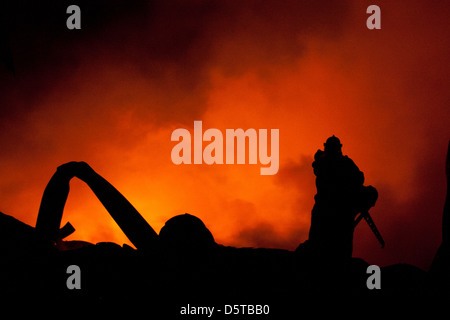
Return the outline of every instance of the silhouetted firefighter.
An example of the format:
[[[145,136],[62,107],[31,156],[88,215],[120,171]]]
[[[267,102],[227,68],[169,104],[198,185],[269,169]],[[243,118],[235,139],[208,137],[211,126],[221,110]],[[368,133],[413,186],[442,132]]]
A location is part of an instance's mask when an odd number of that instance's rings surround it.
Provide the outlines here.
[[[316,183],[317,193],[315,197],[315,204],[312,210],[311,225],[309,235],[309,244],[316,255],[323,258],[344,259],[351,258],[353,246],[353,235],[354,229],[361,218],[365,219],[383,246],[383,241],[368,213],[369,208],[375,205],[378,195],[376,189],[371,186],[364,186],[364,175],[349,157],[343,155],[341,150],[342,146],[339,139],[333,135],[324,143],[324,151],[318,150],[315,155],[315,160],[312,165],[316,176]],[[359,212],[360,216],[356,218]]]

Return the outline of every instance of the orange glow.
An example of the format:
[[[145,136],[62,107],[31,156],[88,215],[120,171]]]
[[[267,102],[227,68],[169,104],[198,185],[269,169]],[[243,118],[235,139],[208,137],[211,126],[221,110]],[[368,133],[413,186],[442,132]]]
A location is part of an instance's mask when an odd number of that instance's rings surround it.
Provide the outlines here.
[[[108,49],[116,35],[98,33],[85,39],[85,46],[74,44],[72,55],[79,57],[78,65],[56,81],[49,74],[41,77],[47,88],[39,98],[32,101],[12,90],[2,100],[3,108],[18,108],[19,116],[7,115],[1,137],[3,153],[0,159],[0,210],[34,226],[43,190],[57,166],[69,161],[85,161],[110,182],[131,202],[157,232],[171,216],[187,212],[201,218],[219,243],[226,245],[272,247],[292,249],[307,239],[315,191],[314,177],[311,166],[314,154],[333,133],[342,140],[344,154],[348,154],[365,174],[366,183],[376,186],[381,196],[373,211],[373,217],[387,243],[386,249],[380,250],[375,239],[366,226],[359,226],[355,236],[355,255],[382,263],[408,262],[427,267],[440,241],[440,222],[444,197],[444,161],[449,132],[448,84],[449,64],[445,61],[449,55],[447,15],[437,8],[426,8],[414,1],[409,2],[411,8],[390,2],[380,4],[383,14],[382,31],[368,31],[365,26],[365,3],[355,1],[345,12],[344,21],[330,15],[319,21],[303,21],[290,15],[290,10],[282,10],[279,16],[236,9],[235,21],[226,15],[206,19],[199,27],[189,21],[180,22],[179,28],[203,29],[186,50],[164,59],[155,54],[146,60],[142,47],[130,48],[126,56]],[[174,165],[169,155],[175,143],[169,140],[173,129],[184,127],[192,132],[194,120],[202,120],[204,128],[233,129],[280,129],[280,171],[275,177],[259,175],[260,165]],[[78,181],[73,181],[63,220],[70,221],[77,230],[69,239],[130,243],[87,187]],[[33,86],[23,77],[18,73],[18,88]],[[427,240],[419,256],[415,251],[415,245],[426,236]],[[124,32],[119,24],[111,30],[116,30],[119,38]],[[298,29],[282,23],[292,23],[298,23]],[[151,32],[155,42],[161,40]],[[13,80],[5,76],[2,83]],[[146,61],[141,65],[132,60]]]

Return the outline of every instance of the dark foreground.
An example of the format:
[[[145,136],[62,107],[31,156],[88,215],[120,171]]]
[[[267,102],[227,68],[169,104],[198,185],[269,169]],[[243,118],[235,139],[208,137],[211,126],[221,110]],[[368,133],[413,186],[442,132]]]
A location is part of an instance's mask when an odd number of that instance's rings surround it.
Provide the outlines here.
[[[233,248],[220,246],[201,256],[194,252],[175,257],[169,257],[160,253],[143,254],[132,248],[111,243],[90,244],[67,241],[65,251],[42,246],[37,239],[35,229],[5,214],[0,214],[0,244],[1,256],[0,269],[2,302],[16,302],[26,305],[28,302],[81,308],[104,307],[111,310],[119,307],[132,310],[145,309],[149,318],[163,319],[184,318],[200,319],[271,318],[279,319],[303,314],[307,311],[320,312],[337,312],[336,305],[350,315],[360,307],[375,310],[394,307],[398,310],[411,310],[412,306],[431,308],[445,307],[450,299],[448,287],[448,250],[442,245],[429,272],[410,265],[394,265],[381,268],[381,289],[367,289],[367,263],[361,259],[355,258],[343,264],[336,264],[332,261],[314,259],[305,251],[292,251],[272,249]],[[74,282],[73,271],[67,271],[72,264],[79,267],[79,289],[68,289]],[[213,307],[215,312],[208,313]]]

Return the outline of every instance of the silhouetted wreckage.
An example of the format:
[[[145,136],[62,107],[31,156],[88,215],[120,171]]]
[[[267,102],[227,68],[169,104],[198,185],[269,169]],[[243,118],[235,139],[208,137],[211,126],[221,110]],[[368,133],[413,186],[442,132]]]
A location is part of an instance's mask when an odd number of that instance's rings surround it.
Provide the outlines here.
[[[59,167],[45,189],[35,229],[8,215],[0,213],[0,269],[2,297],[24,301],[28,299],[80,305],[101,304],[141,305],[156,313],[163,313],[167,319],[178,316],[181,304],[269,304],[273,313],[299,313],[312,306],[309,302],[371,300],[408,299],[412,297],[434,300],[449,296],[450,245],[449,240],[449,195],[447,190],[443,221],[443,240],[429,273],[410,265],[393,265],[382,268],[382,290],[369,290],[366,284],[368,263],[361,259],[352,257],[353,231],[360,220],[365,219],[384,247],[384,243],[368,212],[374,206],[378,196],[376,188],[363,186],[364,175],[350,158],[342,155],[340,140],[333,136],[326,141],[324,151],[318,149],[313,165],[317,189],[311,220],[309,239],[293,251],[277,249],[227,247],[216,243],[213,236],[200,219],[189,214],[180,215],[168,220],[158,235],[121,193],[84,162],[71,162]],[[69,192],[69,182],[75,176],[88,185],[137,249],[112,243],[93,244],[81,241],[63,241],[74,229],[69,223],[60,228],[64,206]],[[70,290],[67,286],[67,268],[71,265],[78,265],[81,271],[81,290]],[[447,181],[449,186],[450,160],[447,156]]]

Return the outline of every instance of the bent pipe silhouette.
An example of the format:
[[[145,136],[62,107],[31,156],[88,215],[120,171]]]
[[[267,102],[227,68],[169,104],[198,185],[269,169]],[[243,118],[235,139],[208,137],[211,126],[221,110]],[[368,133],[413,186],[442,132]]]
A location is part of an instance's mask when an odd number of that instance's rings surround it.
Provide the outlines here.
[[[67,164],[60,166],[50,180],[44,191],[40,207],[36,224],[36,229],[41,237],[46,241],[55,243],[59,240],[60,228],[64,208],[69,192],[69,183],[72,178],[76,177],[85,182],[94,193],[124,233],[137,249],[146,252],[152,251],[158,247],[158,235],[147,222],[123,195],[106,180],[94,171],[90,166],[83,162],[72,162]]]

